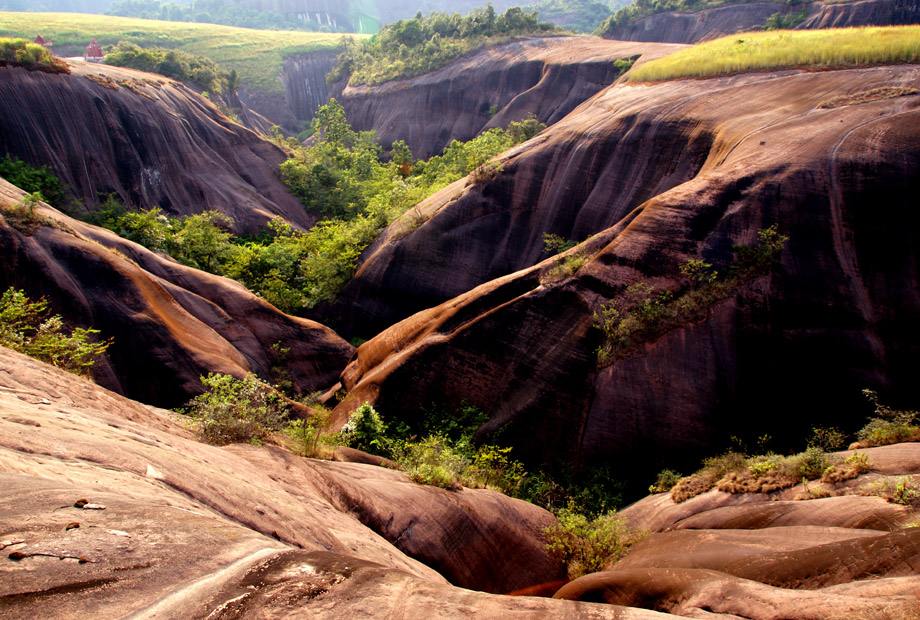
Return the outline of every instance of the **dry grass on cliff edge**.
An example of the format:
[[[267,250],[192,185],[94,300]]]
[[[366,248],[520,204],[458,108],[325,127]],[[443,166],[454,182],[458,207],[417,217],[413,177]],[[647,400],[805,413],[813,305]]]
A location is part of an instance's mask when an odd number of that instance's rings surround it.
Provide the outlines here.
[[[632,82],[652,82],[688,78],[708,78],[741,73],[796,68],[826,70],[889,64],[912,63],[920,62],[920,25],[889,27],[874,27],[797,31],[777,31],[740,33],[692,46],[665,57],[653,60],[634,69],[626,78]]]

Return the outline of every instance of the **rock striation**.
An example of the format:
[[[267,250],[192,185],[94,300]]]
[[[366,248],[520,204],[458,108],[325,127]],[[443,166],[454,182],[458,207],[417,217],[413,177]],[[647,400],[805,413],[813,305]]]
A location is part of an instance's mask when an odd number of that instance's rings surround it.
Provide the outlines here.
[[[534,139],[501,157],[504,171],[485,182],[460,181],[423,205],[421,226],[398,222],[371,249],[345,294],[352,304],[344,324],[363,325],[364,334],[408,316],[361,346],[342,377],[351,399],[338,407],[339,415],[368,399],[386,416],[397,419],[433,401],[475,403],[492,417],[482,431],[497,431],[533,462],[603,463],[652,473],[667,464],[692,466],[722,447],[731,434],[769,435],[796,447],[814,424],[858,427],[867,414],[859,389],[879,389],[891,403],[915,403],[920,395],[912,378],[920,351],[914,325],[919,314],[917,215],[911,206],[920,167],[917,95],[866,101],[859,94],[876,88],[914,84],[920,75],[914,66],[890,67],[817,73],[791,71],[649,85],[613,85]],[[725,274],[733,260],[733,244],[754,244],[758,231],[774,224],[790,239],[771,272],[745,283],[692,320],[634,348],[608,365],[598,365],[596,350],[603,340],[592,316],[636,281],[676,292],[687,288],[678,268],[689,259],[705,259]],[[546,259],[541,239],[546,232],[586,242],[562,255]],[[829,98],[852,95],[852,104],[826,109],[819,106]]]
[[[290,349],[286,366],[296,389],[301,392],[320,391],[333,383],[354,349],[329,329],[315,322],[287,316],[234,281],[186,267],[104,230],[68,217],[43,204],[35,212],[45,223],[30,235],[10,225],[9,221],[0,219],[0,290],[12,286],[24,289],[31,298],[45,297],[70,325],[100,329],[102,338],[114,339],[103,363],[97,365],[96,379],[106,387],[145,402],[174,408],[202,390],[198,377],[214,371],[243,377],[248,371],[270,380],[272,366],[279,364],[271,348],[276,342]],[[0,205],[16,204],[24,194],[0,178]]]
[[[615,27],[603,34],[605,38],[627,41],[654,41],[672,43],[693,43],[712,39],[742,31],[762,29],[770,16],[777,13],[787,17],[797,15],[805,9],[806,17],[794,28],[801,29],[866,26],[903,25],[920,23],[920,7],[911,0],[858,0],[851,2],[810,2],[792,5],[782,2],[743,2],[689,13],[675,12],[656,13],[636,20],[623,26]]]
[[[413,484],[402,473],[374,466],[303,459],[277,447],[236,445],[221,448],[200,444],[173,413],[148,407],[8,350],[0,348],[0,463],[5,505],[0,542],[0,617],[70,618],[88,612],[99,618],[252,618],[281,613],[290,618],[340,617],[430,617],[433,607],[441,618],[494,617],[512,612],[523,618],[578,618],[658,620],[662,614],[572,602],[504,597],[452,587],[448,581],[479,590],[499,589],[557,578],[561,567],[544,556],[540,528],[553,522],[553,516],[531,505],[484,490],[447,491]]]
[[[34,165],[49,165],[79,201],[89,207],[103,203],[107,194],[114,194],[129,206],[146,209],[159,206],[166,214],[185,215],[213,209],[233,216],[238,232],[257,232],[269,218],[279,216],[304,229],[314,222],[281,182],[278,167],[285,157],[281,150],[225,117],[209,102],[181,84],[163,77],[127,69],[69,60],[72,73],[51,75],[13,67],[0,68],[0,150]]]
[[[621,74],[613,62],[643,55],[650,59],[676,49],[668,46],[638,46],[582,37],[548,37],[527,39],[481,50],[464,57],[441,69],[416,78],[397,80],[374,86],[347,86],[332,93],[345,109],[348,120],[356,130],[375,130],[382,145],[386,148],[395,140],[404,140],[418,159],[438,154],[453,140],[467,141],[490,127],[502,127],[533,114],[543,123],[551,124],[561,119],[579,104],[613,82]]]

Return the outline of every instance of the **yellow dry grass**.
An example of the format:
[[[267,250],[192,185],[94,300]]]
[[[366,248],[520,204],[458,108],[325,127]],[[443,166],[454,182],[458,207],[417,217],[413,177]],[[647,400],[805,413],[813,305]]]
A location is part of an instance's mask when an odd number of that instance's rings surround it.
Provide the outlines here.
[[[911,26],[871,27],[818,30],[753,32],[738,34],[699,44],[651,61],[633,69],[627,79],[632,82],[653,82],[687,78],[706,78],[743,73],[795,68],[821,70],[920,62],[920,24]]]

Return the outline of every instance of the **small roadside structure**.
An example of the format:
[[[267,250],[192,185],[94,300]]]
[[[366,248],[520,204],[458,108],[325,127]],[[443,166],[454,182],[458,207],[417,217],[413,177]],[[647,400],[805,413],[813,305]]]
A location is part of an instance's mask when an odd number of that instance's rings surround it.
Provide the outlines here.
[[[45,39],[39,34],[34,41],[34,43],[42,46],[49,51],[52,55],[54,54],[53,47],[53,40],[49,40]]]
[[[84,60],[91,62],[101,62],[103,58],[103,54],[100,46],[95,38],[86,48]]]

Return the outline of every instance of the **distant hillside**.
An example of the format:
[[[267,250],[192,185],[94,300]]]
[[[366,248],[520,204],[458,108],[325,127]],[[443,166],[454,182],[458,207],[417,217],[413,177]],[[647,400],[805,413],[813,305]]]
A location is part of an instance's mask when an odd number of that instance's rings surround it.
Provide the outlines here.
[[[608,18],[597,31],[604,38],[620,40],[690,43],[712,39],[742,31],[781,28],[807,29],[875,25],[903,25],[920,23],[920,5],[914,0],[831,0],[812,2],[801,2],[794,0],[755,1],[745,0],[645,0],[619,10]]]
[[[85,46],[95,37],[103,48],[123,40],[145,47],[156,46],[173,48],[212,59],[228,71],[236,70],[242,84],[270,93],[282,93],[284,88],[280,78],[284,57],[322,50],[334,50],[341,44],[342,36],[337,34],[281,31],[264,31],[209,24],[161,21],[109,16],[66,13],[5,13],[0,24],[0,37],[18,37],[34,39],[37,34],[54,41],[55,51],[60,55],[82,55]]]

